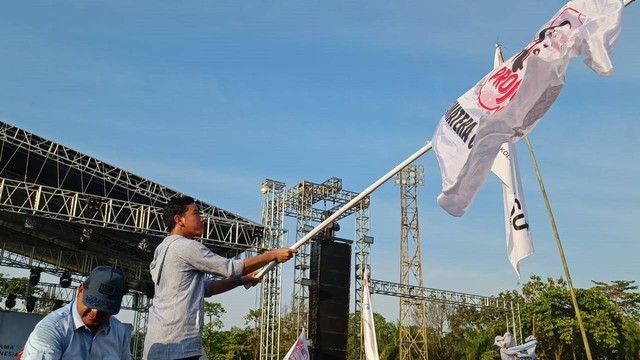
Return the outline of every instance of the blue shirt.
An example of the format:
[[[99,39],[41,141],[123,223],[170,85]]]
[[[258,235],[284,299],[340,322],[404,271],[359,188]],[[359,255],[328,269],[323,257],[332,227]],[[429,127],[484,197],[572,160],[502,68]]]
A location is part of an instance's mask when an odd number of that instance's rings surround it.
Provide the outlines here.
[[[244,266],[243,260],[230,260],[214,253],[198,241],[175,235],[171,235],[164,239],[162,243],[156,248],[153,261],[150,265],[151,275],[155,285],[155,295],[149,313],[147,332],[145,340],[143,359],[154,360],[176,359],[203,355],[201,339],[204,323],[204,299],[208,289],[212,282],[205,274],[213,274],[229,278],[238,278],[243,274]]]
[[[22,360],[118,360],[131,360],[130,344],[131,336],[130,332],[119,320],[112,316],[107,324],[101,325],[95,335],[84,324],[76,306],[76,301],[73,302],[49,314],[37,324],[28,339],[23,352]]]

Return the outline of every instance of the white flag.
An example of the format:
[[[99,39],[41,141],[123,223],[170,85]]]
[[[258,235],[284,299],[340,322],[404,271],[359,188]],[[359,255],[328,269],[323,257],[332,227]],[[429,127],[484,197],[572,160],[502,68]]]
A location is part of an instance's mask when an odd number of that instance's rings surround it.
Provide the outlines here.
[[[368,274],[365,270],[364,280],[362,284],[363,288],[363,298],[361,306],[361,322],[363,329],[363,343],[366,360],[377,360],[379,359],[373,312],[371,304],[368,282]]]
[[[442,118],[432,140],[434,149],[440,165],[442,177],[442,193],[438,198],[439,205],[453,216],[461,216],[466,212],[489,173],[501,145],[506,142],[514,143],[532,130],[554,102],[563,86],[566,69],[571,59],[582,54],[586,55],[585,63],[592,69],[603,76],[612,73],[612,66],[608,55],[619,35],[623,5],[621,0],[573,0],[560,9],[556,15],[537,32],[532,42],[523,50],[494,70],[458,99]]]
[[[292,346],[283,359],[284,360],[310,360],[310,356],[304,328],[301,333],[294,344]]]
[[[500,150],[492,166],[492,171],[499,177],[503,184],[503,198],[505,221],[506,239],[508,258],[520,279],[519,261],[534,253],[534,249],[525,205],[524,196],[521,184],[515,144],[509,143],[503,143]],[[496,46],[494,61],[494,68],[498,68],[502,64],[503,60],[502,54],[499,46]]]

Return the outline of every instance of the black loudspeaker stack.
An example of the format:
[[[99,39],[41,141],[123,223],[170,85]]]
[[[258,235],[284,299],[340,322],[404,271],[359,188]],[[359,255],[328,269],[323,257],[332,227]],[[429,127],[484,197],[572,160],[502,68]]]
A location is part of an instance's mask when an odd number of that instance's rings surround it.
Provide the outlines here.
[[[317,240],[312,243],[310,261],[310,277],[312,281],[309,291],[309,338],[311,342],[312,360],[342,360],[346,359],[348,329],[351,264],[351,240],[334,239],[330,240]]]

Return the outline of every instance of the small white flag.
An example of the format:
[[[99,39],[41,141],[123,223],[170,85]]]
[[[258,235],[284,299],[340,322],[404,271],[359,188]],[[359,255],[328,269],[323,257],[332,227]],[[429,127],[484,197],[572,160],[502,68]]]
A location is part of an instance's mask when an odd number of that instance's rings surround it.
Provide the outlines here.
[[[368,272],[365,271],[362,284],[363,288],[363,298],[361,306],[361,321],[363,329],[363,343],[366,360],[377,360],[379,359],[376,335],[373,311],[372,309],[368,283]]]
[[[519,261],[534,253],[534,249],[525,206],[524,195],[521,184],[515,144],[506,142],[502,145],[498,154],[492,166],[492,171],[499,177],[503,184],[503,198],[505,221],[506,239],[508,258],[520,279]],[[494,68],[498,68],[502,64],[503,60],[502,54],[499,46],[496,46],[494,61]]]
[[[284,360],[310,360],[310,356],[304,328],[300,334],[296,341],[292,346],[283,359]]]
[[[563,86],[566,69],[571,59],[584,53],[586,65],[599,74],[608,76],[613,70],[608,54],[613,47],[620,32],[623,3],[619,0],[572,0],[560,9],[556,15],[537,32],[532,41],[520,52],[495,69],[459,98],[443,117],[432,139],[433,147],[440,165],[442,180],[442,192],[438,199],[439,205],[453,216],[463,216],[490,172],[491,166],[502,144],[506,142],[514,143],[532,130],[554,102]]]

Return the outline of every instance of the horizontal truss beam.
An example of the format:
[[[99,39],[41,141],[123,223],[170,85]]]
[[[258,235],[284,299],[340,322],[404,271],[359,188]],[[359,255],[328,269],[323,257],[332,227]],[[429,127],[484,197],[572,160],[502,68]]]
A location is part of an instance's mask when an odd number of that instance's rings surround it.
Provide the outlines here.
[[[45,217],[57,220],[157,236],[162,237],[166,235],[161,208],[124,201],[111,199],[20,181],[0,177],[0,210]],[[214,246],[219,246],[241,250],[256,249],[256,241],[262,237],[263,227],[247,221],[233,220],[216,217],[209,213],[203,211],[204,221],[204,232],[202,238],[204,243]]]
[[[432,302],[444,303],[453,305],[504,311],[511,311],[511,305],[504,300],[496,298],[442,290],[377,280],[371,280],[370,284],[372,293]]]

